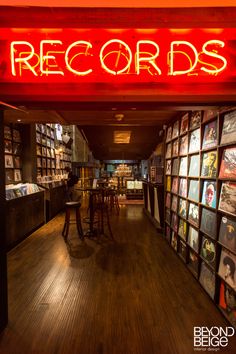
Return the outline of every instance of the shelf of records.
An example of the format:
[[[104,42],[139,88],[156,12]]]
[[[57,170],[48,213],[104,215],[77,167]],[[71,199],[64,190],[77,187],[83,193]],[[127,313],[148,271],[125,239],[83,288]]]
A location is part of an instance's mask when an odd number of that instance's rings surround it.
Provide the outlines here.
[[[32,183],[19,183],[17,184],[7,185],[6,188],[6,200],[10,200],[14,199],[39,192],[43,190],[41,187],[36,184]]]
[[[64,185],[66,180],[67,180],[67,174],[60,174],[62,175],[46,176],[41,176],[37,177],[37,183],[42,187],[49,189]]]
[[[219,307],[231,323],[236,327],[236,181],[236,111],[221,113],[213,111],[198,111],[186,114],[179,120],[167,129],[166,141],[165,190],[165,237],[171,246],[186,264],[205,290]]]
[[[9,126],[4,126],[4,141],[5,163],[5,184],[17,183],[22,181],[22,173],[21,169],[22,165],[22,156],[21,158],[22,151],[22,147],[20,131],[14,126],[13,125]]]

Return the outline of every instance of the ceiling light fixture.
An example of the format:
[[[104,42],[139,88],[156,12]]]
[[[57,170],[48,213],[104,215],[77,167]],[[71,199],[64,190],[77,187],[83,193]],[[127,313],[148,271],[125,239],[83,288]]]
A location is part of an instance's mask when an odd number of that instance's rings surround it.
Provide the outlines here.
[[[121,121],[123,120],[124,116],[125,115],[121,113],[119,114],[115,114],[115,116],[116,120],[120,122]]]
[[[131,135],[131,131],[114,131],[114,140],[113,140],[115,144],[129,144],[130,142]]]

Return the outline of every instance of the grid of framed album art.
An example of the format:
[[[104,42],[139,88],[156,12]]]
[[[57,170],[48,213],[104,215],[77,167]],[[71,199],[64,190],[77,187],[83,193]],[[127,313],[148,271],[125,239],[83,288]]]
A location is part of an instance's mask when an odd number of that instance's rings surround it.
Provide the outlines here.
[[[6,185],[16,183],[22,182],[22,143],[20,131],[16,126],[11,124],[12,125],[4,125],[4,142],[5,164],[5,181]]]
[[[166,156],[165,187],[165,237],[172,248],[180,257],[207,293],[211,297],[233,326],[236,326],[236,110],[224,110],[223,108],[218,111],[193,111],[187,113],[167,127],[166,148],[168,152]]]

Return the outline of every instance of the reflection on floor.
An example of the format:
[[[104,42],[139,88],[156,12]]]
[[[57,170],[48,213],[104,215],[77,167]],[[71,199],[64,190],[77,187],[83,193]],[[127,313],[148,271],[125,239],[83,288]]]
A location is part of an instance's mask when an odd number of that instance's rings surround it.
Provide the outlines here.
[[[69,243],[65,244],[61,234],[63,223],[63,214],[59,215],[37,231],[24,242],[8,254],[9,288],[9,325],[0,338],[0,354],[28,354],[33,353],[44,354],[96,354],[176,354],[194,354],[193,341],[193,326],[223,326],[227,324],[208,296],[188,271],[182,262],[169,247],[164,239],[158,234],[143,212],[143,207],[135,204],[121,207],[120,214],[112,216],[112,226],[115,242],[105,236],[87,239],[83,242],[78,239],[75,228],[71,229]],[[230,351],[236,342],[231,337]]]

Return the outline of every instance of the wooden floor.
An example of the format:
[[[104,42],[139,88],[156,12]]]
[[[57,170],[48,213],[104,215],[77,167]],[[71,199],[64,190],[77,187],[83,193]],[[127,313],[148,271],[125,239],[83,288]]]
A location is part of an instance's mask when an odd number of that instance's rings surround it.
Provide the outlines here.
[[[227,323],[210,299],[181,261],[157,232],[143,213],[140,205],[121,206],[121,216],[114,216],[112,220],[115,242],[103,236],[97,240],[86,239],[84,243],[79,241],[74,230],[70,239],[70,246],[66,245],[61,235],[64,216],[60,215],[36,232],[20,245],[9,253],[8,260],[9,284],[9,325],[0,338],[0,354],[6,354],[57,354],[61,353],[68,354],[189,354],[194,353],[193,344],[193,326],[226,326]],[[226,352],[233,354],[236,343],[235,338],[230,340],[230,346]]]

